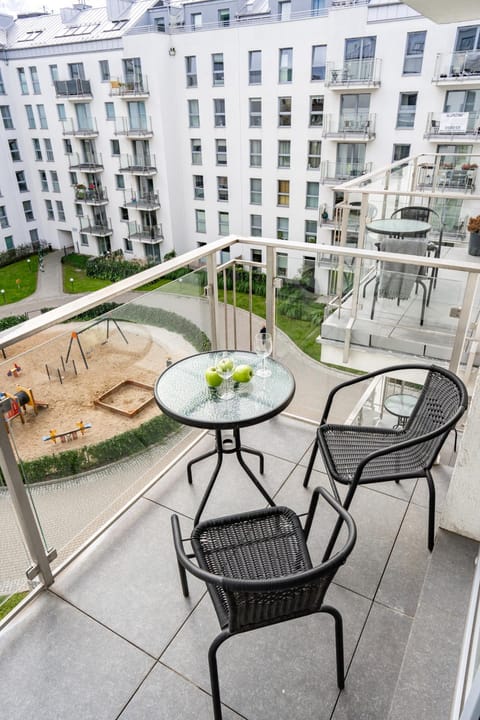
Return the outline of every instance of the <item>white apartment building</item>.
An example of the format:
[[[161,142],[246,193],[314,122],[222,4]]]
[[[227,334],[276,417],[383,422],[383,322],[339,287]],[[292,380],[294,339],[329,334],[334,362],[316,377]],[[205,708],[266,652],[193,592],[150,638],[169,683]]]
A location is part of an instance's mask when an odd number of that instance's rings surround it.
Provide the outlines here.
[[[332,242],[331,210],[342,196],[332,190],[339,183],[417,153],[440,153],[450,171],[450,186],[475,187],[477,169],[461,169],[480,146],[480,24],[469,23],[437,25],[398,1],[360,0],[207,0],[170,4],[152,0],[111,0],[101,9],[78,4],[57,14],[0,19],[0,108],[3,138],[0,148],[0,251],[37,240],[93,255],[111,251],[156,262],[173,250],[178,254],[228,234],[260,236],[311,242]],[[448,200],[442,210],[448,227],[458,226],[461,201]],[[287,255],[278,255],[278,274],[294,274]],[[262,249],[247,249],[251,260],[262,261]]]

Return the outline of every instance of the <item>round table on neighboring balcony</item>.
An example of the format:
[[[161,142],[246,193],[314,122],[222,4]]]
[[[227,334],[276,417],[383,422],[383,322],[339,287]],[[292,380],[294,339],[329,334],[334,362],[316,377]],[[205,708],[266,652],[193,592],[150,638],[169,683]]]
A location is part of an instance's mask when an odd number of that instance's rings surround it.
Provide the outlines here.
[[[366,229],[374,233],[400,238],[411,237],[425,237],[431,229],[431,225],[427,222],[410,219],[394,218],[383,218],[385,219],[372,220],[366,224]]]
[[[413,411],[418,400],[418,396],[411,395],[407,393],[399,393],[388,396],[384,401],[384,407],[389,413],[397,418],[397,422],[393,427],[393,429],[404,429],[405,426]]]

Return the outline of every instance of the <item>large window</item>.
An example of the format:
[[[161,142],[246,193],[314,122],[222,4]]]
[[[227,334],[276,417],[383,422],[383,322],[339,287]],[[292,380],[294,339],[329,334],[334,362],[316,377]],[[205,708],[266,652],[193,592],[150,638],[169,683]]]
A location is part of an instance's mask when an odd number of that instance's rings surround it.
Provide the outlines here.
[[[227,144],[226,139],[215,139],[216,159],[216,165],[227,165]]]
[[[291,83],[293,74],[293,48],[284,48],[279,50],[279,83]]]
[[[250,140],[250,167],[262,167],[262,141],[258,139]]]
[[[191,16],[192,30],[195,31],[201,29],[202,25],[202,13],[192,13]]]
[[[317,209],[319,204],[319,182],[314,182],[308,181],[306,184],[306,208]]]
[[[195,211],[195,220],[196,232],[201,233],[206,233],[206,219],[205,210],[197,209]]]
[[[278,123],[280,127],[290,127],[291,125],[292,104],[291,97],[279,97],[278,100]]]
[[[457,37],[455,47],[455,52],[462,52],[472,50],[480,49],[480,26],[471,26],[467,27],[459,28],[457,32]]]
[[[249,98],[249,127],[261,127],[262,123],[262,102],[261,98]]]
[[[350,80],[368,80],[372,78],[374,58],[375,56],[376,38],[373,36],[346,39],[345,44],[344,71],[346,79]]]
[[[186,76],[186,83],[187,87],[196,87],[198,82],[197,73],[197,67],[196,56],[185,56]]]
[[[326,45],[318,45],[312,47],[311,79],[312,81],[321,80],[325,80],[326,52]]]
[[[230,25],[230,9],[228,8],[222,8],[224,9],[220,9],[217,11],[218,25],[221,27],[226,27]]]
[[[478,113],[480,110],[480,90],[455,90],[446,92],[444,107],[444,112],[473,112]]]
[[[290,160],[291,144],[290,140],[278,140],[278,167],[290,168]]]
[[[262,203],[262,179],[258,178],[250,178],[250,204],[261,205]]]
[[[411,32],[407,34],[407,39],[403,69],[403,73],[406,75],[420,74],[421,72],[425,45],[426,31],[422,31],[420,32]]]
[[[223,53],[213,53],[212,56],[212,80],[214,86],[224,86],[224,60]]]
[[[191,159],[192,165],[202,165],[202,147],[200,139],[191,139]]]
[[[261,61],[262,57],[261,50],[257,50],[253,51],[249,51],[248,58],[249,84],[260,84],[262,81],[262,76]]]
[[[308,148],[307,169],[319,169],[321,160],[321,141],[316,140],[308,141]]]
[[[417,98],[417,92],[413,93],[400,93],[399,104],[397,119],[397,128],[414,128]]]
[[[188,120],[190,128],[196,128],[200,127],[199,102],[197,99],[192,99],[187,101],[188,103]]]
[[[393,149],[392,158],[392,162],[398,161],[408,157],[410,154],[410,144],[394,144]]]
[[[366,132],[370,108],[370,94],[366,93],[353,94],[346,94],[341,96],[340,116],[340,126],[341,130]]]
[[[214,106],[214,127],[226,127],[225,100],[222,98],[217,98],[213,100]]]
[[[309,123],[310,127],[323,127],[324,100],[324,96],[310,96]]]

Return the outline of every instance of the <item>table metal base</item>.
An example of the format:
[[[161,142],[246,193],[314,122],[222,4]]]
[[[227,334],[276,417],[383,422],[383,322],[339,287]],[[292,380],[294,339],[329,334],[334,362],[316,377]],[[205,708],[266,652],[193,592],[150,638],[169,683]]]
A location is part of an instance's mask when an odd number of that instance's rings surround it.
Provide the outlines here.
[[[233,428],[233,438],[222,438],[222,430],[215,430],[215,445],[214,449],[195,458],[187,463],[187,477],[190,485],[193,481],[191,468],[194,464],[214,455],[217,454],[217,462],[194,519],[194,525],[197,525],[213,488],[222,464],[224,455],[235,453],[241,466],[256,487],[271,506],[275,505],[273,500],[266,491],[257,478],[245,462],[241,453],[247,453],[258,456],[260,474],[264,474],[264,457],[262,452],[241,445],[240,432],[239,428]]]

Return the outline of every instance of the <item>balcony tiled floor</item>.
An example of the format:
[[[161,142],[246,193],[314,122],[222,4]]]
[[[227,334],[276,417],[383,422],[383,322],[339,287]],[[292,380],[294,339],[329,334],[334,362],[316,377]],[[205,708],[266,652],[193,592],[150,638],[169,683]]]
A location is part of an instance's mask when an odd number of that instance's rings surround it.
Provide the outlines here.
[[[341,609],[345,623],[346,689],[339,694],[336,685],[332,618],[322,614],[238,636],[223,645],[218,655],[225,720],[306,720],[391,720],[447,718],[452,696],[477,544],[439,530],[433,555],[426,550],[426,492],[421,482],[406,481],[373,489],[365,486],[358,491],[351,509],[358,525],[358,540],[355,549],[328,592],[327,601]],[[181,595],[169,524],[172,511],[179,513],[185,532],[191,527],[192,517],[212,467],[213,458],[194,466],[194,486],[186,484],[185,458],[174,467],[81,556],[60,573],[51,589],[38,597],[0,634],[0,703],[2,717],[14,720],[173,720],[208,720],[212,717],[206,649],[217,632],[217,621],[203,584],[191,578],[189,599]],[[264,484],[277,501],[302,513],[308,506],[311,490],[301,487],[314,433],[313,426],[283,416],[242,432],[243,441],[266,452]],[[228,456],[204,515],[218,515],[264,504],[233,456]],[[452,447],[450,440],[435,471],[439,512],[447,489]],[[322,506],[311,534],[311,546],[319,553],[331,528],[332,515]],[[206,435],[192,451],[192,457],[210,447],[214,438]],[[328,483],[319,463],[309,486]],[[248,460],[255,467],[256,457]]]

